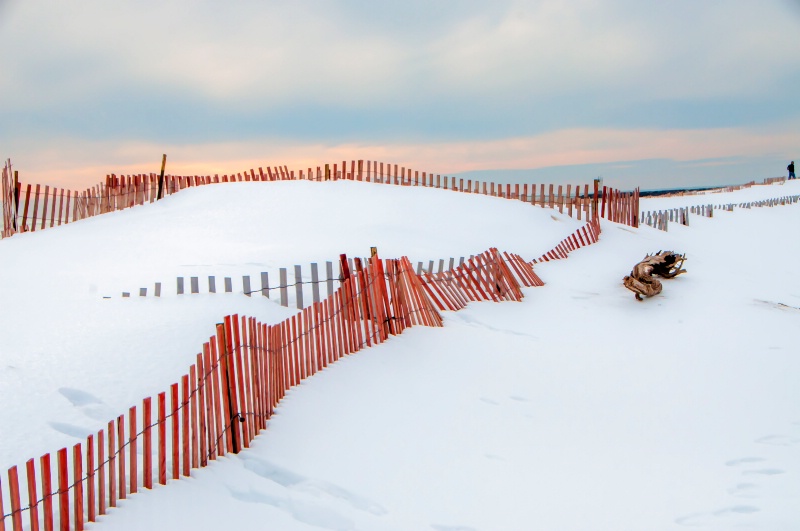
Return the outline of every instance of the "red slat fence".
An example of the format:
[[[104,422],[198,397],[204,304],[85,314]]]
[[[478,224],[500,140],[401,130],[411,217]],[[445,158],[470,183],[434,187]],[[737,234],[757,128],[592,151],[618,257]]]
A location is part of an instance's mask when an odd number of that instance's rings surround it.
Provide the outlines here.
[[[162,485],[190,474],[193,468],[204,467],[220,456],[247,448],[291,387],[344,356],[381,342],[413,325],[442,326],[441,311],[462,309],[469,301],[519,301],[524,296],[520,288],[544,285],[532,268],[537,261],[565,258],[570,251],[597,241],[600,231],[597,204],[587,208],[593,219],[539,259],[528,262],[516,254],[490,249],[444,272],[416,274],[408,258],[382,260],[376,256],[365,260],[340,257],[341,283],[336,291],[279,324],[269,325],[236,315],[226,316],[187,372],[167,391],[157,394],[157,419],[152,418],[152,397],[144,398],[141,409],[130,407],[127,422],[124,414],[109,422],[107,428],[87,436],[86,443],[57,451],[56,468],[52,470],[50,453],[40,457],[38,469],[40,484],[36,483],[37,467],[34,458],[26,463],[27,506],[23,504],[17,467],[8,470],[7,496],[0,479],[0,531],[23,529],[23,513],[28,513],[30,529],[83,529],[86,522],[92,522],[141,487],[152,490],[154,474]],[[609,216],[629,217],[613,193],[608,195]],[[398,185],[409,185],[410,172],[394,173]],[[143,450],[141,459],[137,451],[140,438]],[[4,496],[11,512],[5,513]],[[285,168],[279,175],[291,175]]]
[[[530,264],[517,255],[490,249],[443,275],[416,274],[409,259],[354,259],[352,270],[344,254],[341,258],[342,281],[336,292],[278,324],[271,325],[234,314],[216,326],[216,333],[203,345],[195,363],[168,390],[156,395],[157,415],[153,418],[153,397],[144,398],[141,408],[134,406],[94,434],[89,434],[84,442],[57,451],[55,461],[49,454],[27,461],[22,487],[16,465],[8,470],[8,483],[0,482],[0,530],[22,531],[25,518],[30,529],[82,530],[139,488],[152,489],[154,476],[161,485],[190,475],[193,468],[205,467],[219,457],[248,448],[254,438],[264,427],[287,390],[340,358],[382,342],[412,326],[443,326],[440,310],[455,310],[475,300],[518,301],[523,297],[521,287],[543,285]]]
[[[290,170],[285,166],[254,169],[229,175],[199,176],[181,176],[165,175],[163,196],[167,196],[188,188],[212,184],[236,182],[260,182],[286,180],[336,181],[346,180],[403,186],[418,186],[467,193],[479,194],[526,202],[532,205],[556,209],[578,219],[592,220],[599,211],[600,217],[637,227],[639,191],[625,192],[606,187],[598,189],[597,180],[590,191],[590,185],[557,185],[515,184],[473,181],[413,170],[393,164],[359,160],[347,162],[325,165],[298,171]],[[159,175],[154,173],[133,175],[108,175],[105,181],[82,191],[62,189],[45,185],[20,183],[9,159],[4,165],[2,178],[3,226],[2,236],[7,237],[19,232],[36,231],[135,206],[153,202],[157,199]]]

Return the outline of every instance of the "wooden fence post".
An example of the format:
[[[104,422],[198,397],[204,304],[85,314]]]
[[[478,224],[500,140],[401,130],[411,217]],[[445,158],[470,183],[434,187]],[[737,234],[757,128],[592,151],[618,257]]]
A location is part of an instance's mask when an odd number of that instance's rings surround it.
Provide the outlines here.
[[[234,412],[236,400],[236,396],[235,381],[232,369],[232,357],[231,353],[228,349],[228,340],[226,336],[226,328],[224,323],[219,323],[216,325],[217,335],[217,343],[219,356],[222,381],[222,398],[223,406],[222,413],[224,422],[222,428],[225,432],[225,436],[228,452],[239,453],[239,442],[236,431],[234,428]]]
[[[8,471],[9,485],[9,491],[11,507],[11,518],[13,529],[13,531],[23,531],[22,517],[20,497],[18,474],[16,466],[12,466]],[[4,514],[0,514],[0,518],[5,518]]]
[[[67,461],[67,449],[63,448],[58,451],[57,457],[58,471],[58,478],[59,492],[58,490],[60,526],[61,531],[69,531],[70,528],[69,491],[68,466]]]
[[[158,193],[157,198],[158,200],[162,199],[163,195],[164,175],[167,155],[163,153],[162,157],[162,161],[160,174],[158,184]]]
[[[84,502],[83,491],[82,450],[81,443],[78,443],[73,446],[73,500],[74,524],[76,531],[83,531],[84,523],[84,513],[83,508]]]

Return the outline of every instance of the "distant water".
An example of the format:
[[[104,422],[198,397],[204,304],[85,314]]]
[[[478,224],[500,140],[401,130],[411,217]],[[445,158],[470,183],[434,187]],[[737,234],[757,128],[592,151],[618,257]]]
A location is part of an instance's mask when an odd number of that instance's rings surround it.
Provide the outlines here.
[[[653,159],[592,164],[568,165],[529,169],[480,170],[457,173],[455,177],[506,184],[525,183],[582,184],[590,183],[596,178],[600,178],[603,185],[626,190],[638,187],[652,195],[669,191],[695,190],[738,185],[753,181],[759,182],[766,178],[777,177],[787,175],[783,170],[790,159],[777,156],[771,157],[750,158],[741,157],[687,161],[677,161],[669,159]]]

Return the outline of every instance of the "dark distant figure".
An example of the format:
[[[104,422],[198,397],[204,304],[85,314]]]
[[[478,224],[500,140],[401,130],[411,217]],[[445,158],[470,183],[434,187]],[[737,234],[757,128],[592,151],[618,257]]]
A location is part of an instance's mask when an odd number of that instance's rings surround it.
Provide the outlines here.
[[[795,161],[791,161],[787,168],[789,175],[788,179],[790,180],[792,179],[796,179],[795,173],[794,162]]]

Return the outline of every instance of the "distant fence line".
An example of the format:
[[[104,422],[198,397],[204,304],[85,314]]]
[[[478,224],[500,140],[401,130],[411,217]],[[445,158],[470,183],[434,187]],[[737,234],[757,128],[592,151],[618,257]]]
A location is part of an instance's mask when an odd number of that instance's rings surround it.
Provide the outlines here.
[[[712,218],[715,210],[732,211],[736,208],[743,208],[747,209],[763,207],[770,207],[794,204],[800,201],[800,195],[789,195],[776,198],[737,203],[696,205],[662,210],[641,212],[640,219],[642,223],[662,231],[668,231],[669,222],[675,222],[685,226],[689,226],[689,214]]]
[[[600,189],[596,180],[590,190],[590,185],[505,184],[452,177],[418,171],[392,164],[362,160],[348,162],[319,166],[296,172],[285,167],[269,167],[224,176],[164,176],[163,196],[170,195],[191,187],[230,182],[269,182],[287,180],[331,181],[348,180],[402,186],[417,186],[492,196],[523,201],[537,206],[555,209],[577,219],[591,220],[597,211],[601,218],[638,227],[639,190],[625,192],[604,186]],[[19,183],[17,172],[12,169],[11,160],[6,160],[2,174],[3,224],[2,236],[7,237],[20,232],[43,230],[102,214],[154,202],[157,196],[159,176],[154,173],[122,176],[108,175],[104,182],[82,191],[61,189],[44,185]]]
[[[590,189],[589,185],[504,184],[452,177],[419,171],[389,163],[359,160],[347,162],[328,164],[305,170],[294,171],[282,166],[253,169],[229,175],[189,176],[164,175],[163,196],[170,195],[187,188],[212,184],[234,182],[302,180],[319,181],[350,180],[404,186],[419,186],[521,200],[542,207],[556,209],[578,219],[591,219],[595,210],[599,210],[599,217],[636,227],[639,222],[639,188],[626,192],[604,186],[600,189]],[[16,171],[12,170],[11,161],[7,160],[4,166],[2,179],[3,225],[2,237],[7,237],[19,232],[42,230],[94,216],[156,201],[159,177],[156,173],[118,176],[114,174],[108,175],[104,182],[81,191],[63,189],[37,184],[22,185],[18,180]],[[742,185],[718,188],[712,191],[732,191],[756,185],[755,181]],[[786,177],[765,178],[762,184],[774,184],[786,181]],[[668,195],[693,195],[692,190]]]
[[[263,428],[288,390],[329,364],[372,344],[379,344],[413,326],[443,326],[440,311],[461,309],[470,301],[519,301],[524,296],[520,288],[544,285],[532,266],[518,255],[491,249],[445,271],[415,273],[408,258],[393,259],[340,257],[341,284],[333,293],[274,326],[236,314],[225,317],[186,373],[166,391],[142,400],[141,407],[133,406],[83,442],[74,445],[26,462],[23,474],[16,465],[8,469],[6,492],[0,479],[0,531],[6,531],[7,520],[13,531],[22,531],[26,519],[31,529],[81,530],[130,494],[191,475],[191,469],[207,466],[218,457],[246,449]],[[580,240],[584,246],[594,242],[601,227],[597,217],[573,234],[593,235],[591,239]]]

